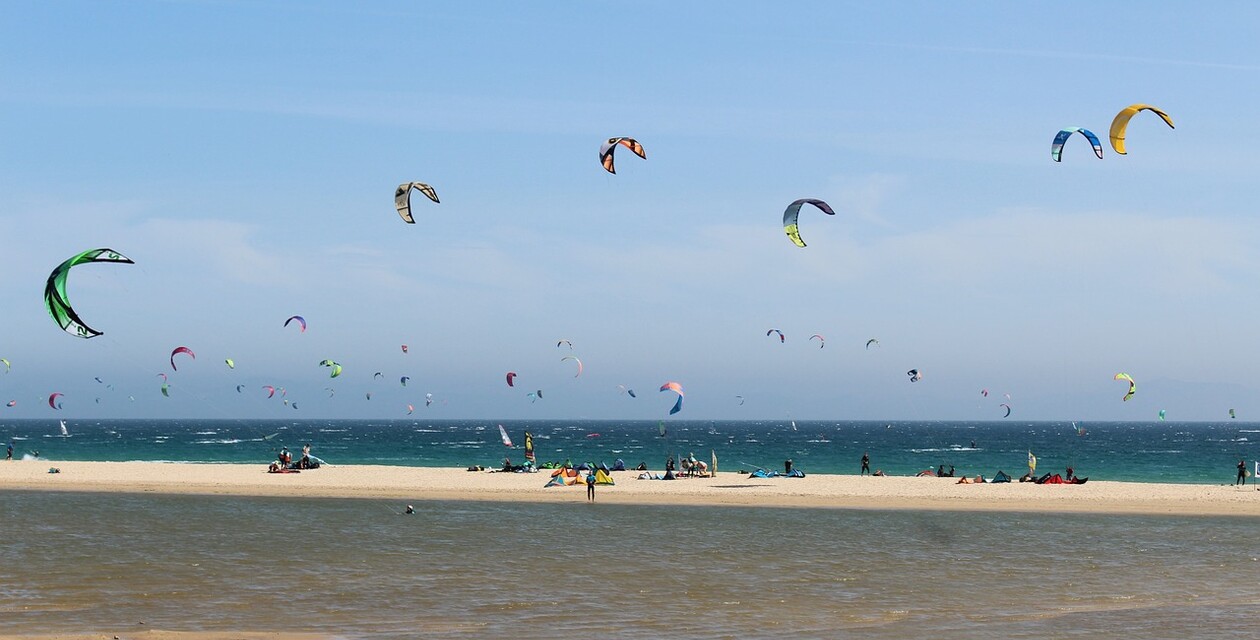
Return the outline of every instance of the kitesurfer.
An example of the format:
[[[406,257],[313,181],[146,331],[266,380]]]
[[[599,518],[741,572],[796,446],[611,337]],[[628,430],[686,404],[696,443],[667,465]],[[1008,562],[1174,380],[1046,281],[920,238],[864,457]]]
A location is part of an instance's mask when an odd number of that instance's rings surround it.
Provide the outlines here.
[[[415,512],[413,505],[408,504],[405,509],[404,514],[408,515],[412,515],[416,513]]]
[[[1246,474],[1247,474],[1246,467],[1246,463],[1245,459],[1240,459],[1237,468],[1238,472],[1235,486],[1240,485],[1240,484],[1245,486]]]
[[[595,499],[595,486],[596,478],[594,470],[590,470],[587,475],[586,478],[587,493],[588,501],[593,502]]]
[[[861,470],[860,475],[864,475],[870,472],[869,461],[869,457],[868,452],[864,452],[864,453],[861,459]]]

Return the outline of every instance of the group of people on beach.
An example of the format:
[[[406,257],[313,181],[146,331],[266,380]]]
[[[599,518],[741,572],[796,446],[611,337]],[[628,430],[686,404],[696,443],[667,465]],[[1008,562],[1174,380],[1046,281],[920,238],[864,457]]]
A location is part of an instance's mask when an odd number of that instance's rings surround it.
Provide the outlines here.
[[[268,471],[272,473],[280,473],[319,468],[320,463],[317,459],[313,459],[310,454],[311,446],[310,442],[303,445],[301,458],[295,463],[292,459],[292,455],[287,447],[282,447],[277,456],[277,460],[272,462],[269,467]]]

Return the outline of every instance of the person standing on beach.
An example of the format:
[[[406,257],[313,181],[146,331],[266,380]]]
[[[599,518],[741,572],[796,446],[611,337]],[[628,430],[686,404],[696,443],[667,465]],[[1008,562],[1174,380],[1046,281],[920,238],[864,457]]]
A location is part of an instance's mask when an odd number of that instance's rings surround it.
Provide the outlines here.
[[[1240,485],[1245,485],[1246,476],[1247,472],[1245,459],[1240,459],[1240,460],[1237,466],[1238,472],[1235,486]]]
[[[870,472],[869,461],[869,457],[868,452],[864,452],[864,453],[861,459],[861,471],[860,475],[864,475]]]
[[[595,483],[596,479],[594,470],[592,470],[587,474],[586,481],[588,502],[593,502],[595,499]]]
[[[7,447],[6,460],[12,460],[13,452],[13,441],[10,441]]]

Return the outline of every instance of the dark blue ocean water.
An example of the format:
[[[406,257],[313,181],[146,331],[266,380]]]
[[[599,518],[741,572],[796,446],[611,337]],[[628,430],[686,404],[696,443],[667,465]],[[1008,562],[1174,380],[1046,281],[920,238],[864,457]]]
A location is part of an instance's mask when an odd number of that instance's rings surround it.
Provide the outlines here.
[[[608,462],[621,458],[629,467],[645,461],[651,469],[662,469],[666,456],[693,453],[704,460],[716,452],[722,469],[780,468],[787,457],[807,473],[858,473],[863,452],[869,452],[872,467],[894,475],[909,475],[929,467],[954,466],[959,473],[991,475],[1000,469],[1017,476],[1026,471],[1029,450],[1038,458],[1038,472],[1058,471],[1073,465],[1078,475],[1097,479],[1160,482],[1225,483],[1233,481],[1238,460],[1260,458],[1260,424],[1241,422],[1207,423],[1127,423],[897,422],[788,421],[670,422],[663,438],[655,421],[516,421],[474,420],[424,421],[325,420],[135,420],[67,421],[68,437],[62,437],[56,420],[21,420],[0,422],[0,439],[14,440],[15,458],[35,454],[50,461],[67,460],[267,463],[283,445],[296,453],[309,441],[313,454],[332,464],[370,464],[437,467],[499,466],[505,456],[522,463],[524,431],[532,431],[539,461]],[[510,449],[502,444],[497,426],[503,423],[515,445]]]

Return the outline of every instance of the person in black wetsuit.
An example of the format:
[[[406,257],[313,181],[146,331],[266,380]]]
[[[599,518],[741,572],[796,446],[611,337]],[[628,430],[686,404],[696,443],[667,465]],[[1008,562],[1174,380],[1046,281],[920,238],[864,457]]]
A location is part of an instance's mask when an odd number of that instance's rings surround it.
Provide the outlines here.
[[[861,459],[861,471],[860,475],[864,475],[870,472],[869,461],[869,455],[865,451]]]
[[[1238,472],[1235,486],[1240,485],[1240,484],[1245,486],[1246,476],[1246,460],[1241,458],[1237,466]]]

